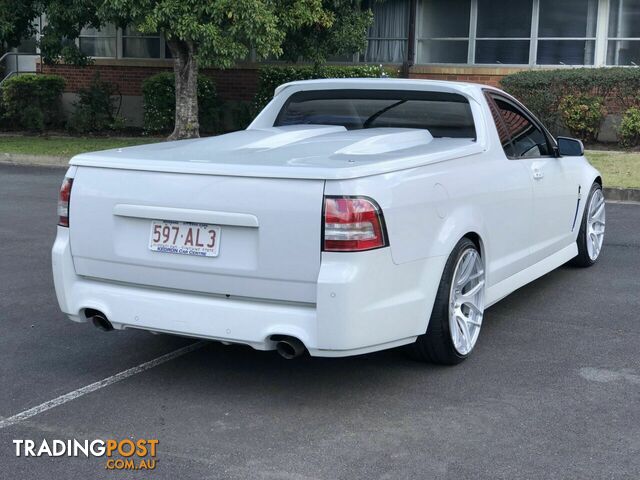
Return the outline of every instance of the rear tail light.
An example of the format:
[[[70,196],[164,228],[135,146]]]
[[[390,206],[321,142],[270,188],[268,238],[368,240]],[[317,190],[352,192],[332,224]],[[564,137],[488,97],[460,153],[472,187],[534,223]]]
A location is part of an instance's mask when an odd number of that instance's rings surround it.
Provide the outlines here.
[[[340,197],[326,196],[324,202],[323,251],[345,252],[364,251],[388,246],[386,231],[382,211],[374,200],[364,197]]]
[[[73,178],[65,178],[61,186],[59,194],[59,198],[57,208],[59,218],[58,225],[60,226],[69,227],[69,210],[71,191],[73,182]]]

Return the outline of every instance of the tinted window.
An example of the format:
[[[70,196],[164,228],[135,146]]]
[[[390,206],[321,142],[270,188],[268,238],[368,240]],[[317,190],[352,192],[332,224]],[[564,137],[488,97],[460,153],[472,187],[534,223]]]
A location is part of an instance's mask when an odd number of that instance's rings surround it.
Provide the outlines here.
[[[427,129],[435,137],[475,138],[476,134],[471,110],[467,99],[461,95],[449,93],[387,90],[316,90],[295,93],[285,103],[276,120],[274,126],[298,125],[304,124],[340,125],[348,129],[379,128],[385,127]]]
[[[491,96],[487,95],[487,102],[489,106],[501,143],[506,155],[512,158],[514,155],[511,144],[511,138],[503,121],[501,117],[501,114]]]
[[[478,39],[476,43],[475,62],[479,64],[492,64],[496,63],[513,64],[527,64],[529,61],[529,40],[490,40]]]
[[[477,38],[529,38],[531,34],[532,6],[532,0],[478,0]]]
[[[426,38],[448,38],[457,37],[468,38],[469,34],[469,23],[471,7],[471,0],[423,0],[422,5],[423,11],[429,13],[424,15],[420,15],[418,19],[421,23],[421,28],[422,36]]]
[[[563,0],[562,8],[559,8],[557,0],[540,0],[539,28],[538,36],[543,38],[546,37],[567,37],[582,38],[595,37],[598,4],[598,0]]]
[[[517,158],[532,158],[551,155],[551,153],[546,136],[540,128],[534,123],[530,119],[525,113],[516,106],[510,102],[494,96],[493,99],[504,125],[505,132],[501,132],[500,127],[499,130],[502,142],[506,132],[511,140],[511,146],[509,149],[505,148],[505,152],[509,156]]]

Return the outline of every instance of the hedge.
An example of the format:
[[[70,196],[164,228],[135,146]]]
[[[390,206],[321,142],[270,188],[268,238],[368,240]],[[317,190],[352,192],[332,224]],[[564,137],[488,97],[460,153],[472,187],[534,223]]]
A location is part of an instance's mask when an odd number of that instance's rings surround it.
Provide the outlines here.
[[[379,66],[371,65],[364,65],[360,66],[324,66],[319,68],[315,68],[311,66],[290,66],[286,67],[278,66],[262,67],[259,72],[257,93],[254,99],[254,108],[258,111],[262,109],[272,98],[275,90],[279,85],[292,81],[325,78],[375,78],[383,76],[397,76],[397,71]]]
[[[143,94],[144,128],[147,133],[169,132],[174,129],[175,119],[175,75],[171,72],[164,72],[152,76],[144,80],[142,88]],[[214,132],[218,129],[219,119],[219,106],[217,100],[215,82],[210,78],[203,75],[198,75],[198,103],[200,130],[207,132]]]
[[[41,131],[46,128],[57,127],[63,125],[63,117],[61,99],[65,84],[63,77],[53,75],[31,74],[23,74],[8,79],[2,84],[1,91],[3,116],[6,124],[14,128],[36,131]]]
[[[623,111],[640,104],[640,69],[634,68],[573,68],[569,69],[541,70],[522,71],[505,77],[500,81],[503,89],[516,97],[521,101],[548,126],[553,133],[558,133],[564,125],[559,109],[564,99],[568,97],[599,100],[608,105],[616,103]]]

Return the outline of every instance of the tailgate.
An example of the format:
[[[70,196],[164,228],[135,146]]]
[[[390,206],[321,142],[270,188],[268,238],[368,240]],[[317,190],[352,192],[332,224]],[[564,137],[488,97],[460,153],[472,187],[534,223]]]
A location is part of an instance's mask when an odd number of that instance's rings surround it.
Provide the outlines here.
[[[86,167],[79,167],[74,180],[70,210],[70,240],[76,273],[83,276],[133,284],[214,294],[278,300],[315,303],[321,251],[321,216],[324,180],[315,180],[198,175]],[[149,250],[152,222],[158,221],[193,222],[219,227],[219,250],[216,256],[193,256]]]

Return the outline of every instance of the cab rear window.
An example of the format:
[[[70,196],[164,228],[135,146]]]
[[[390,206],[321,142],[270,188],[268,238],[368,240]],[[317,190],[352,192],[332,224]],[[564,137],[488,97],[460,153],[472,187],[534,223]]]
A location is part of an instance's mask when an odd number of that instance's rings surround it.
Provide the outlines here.
[[[306,124],[331,125],[343,126],[349,130],[372,128],[404,128],[427,129],[433,137],[476,138],[476,132],[469,101],[462,95],[453,93],[394,90],[378,90],[346,89],[344,90],[317,90],[296,92],[289,97],[276,118],[274,126],[282,126]]]

